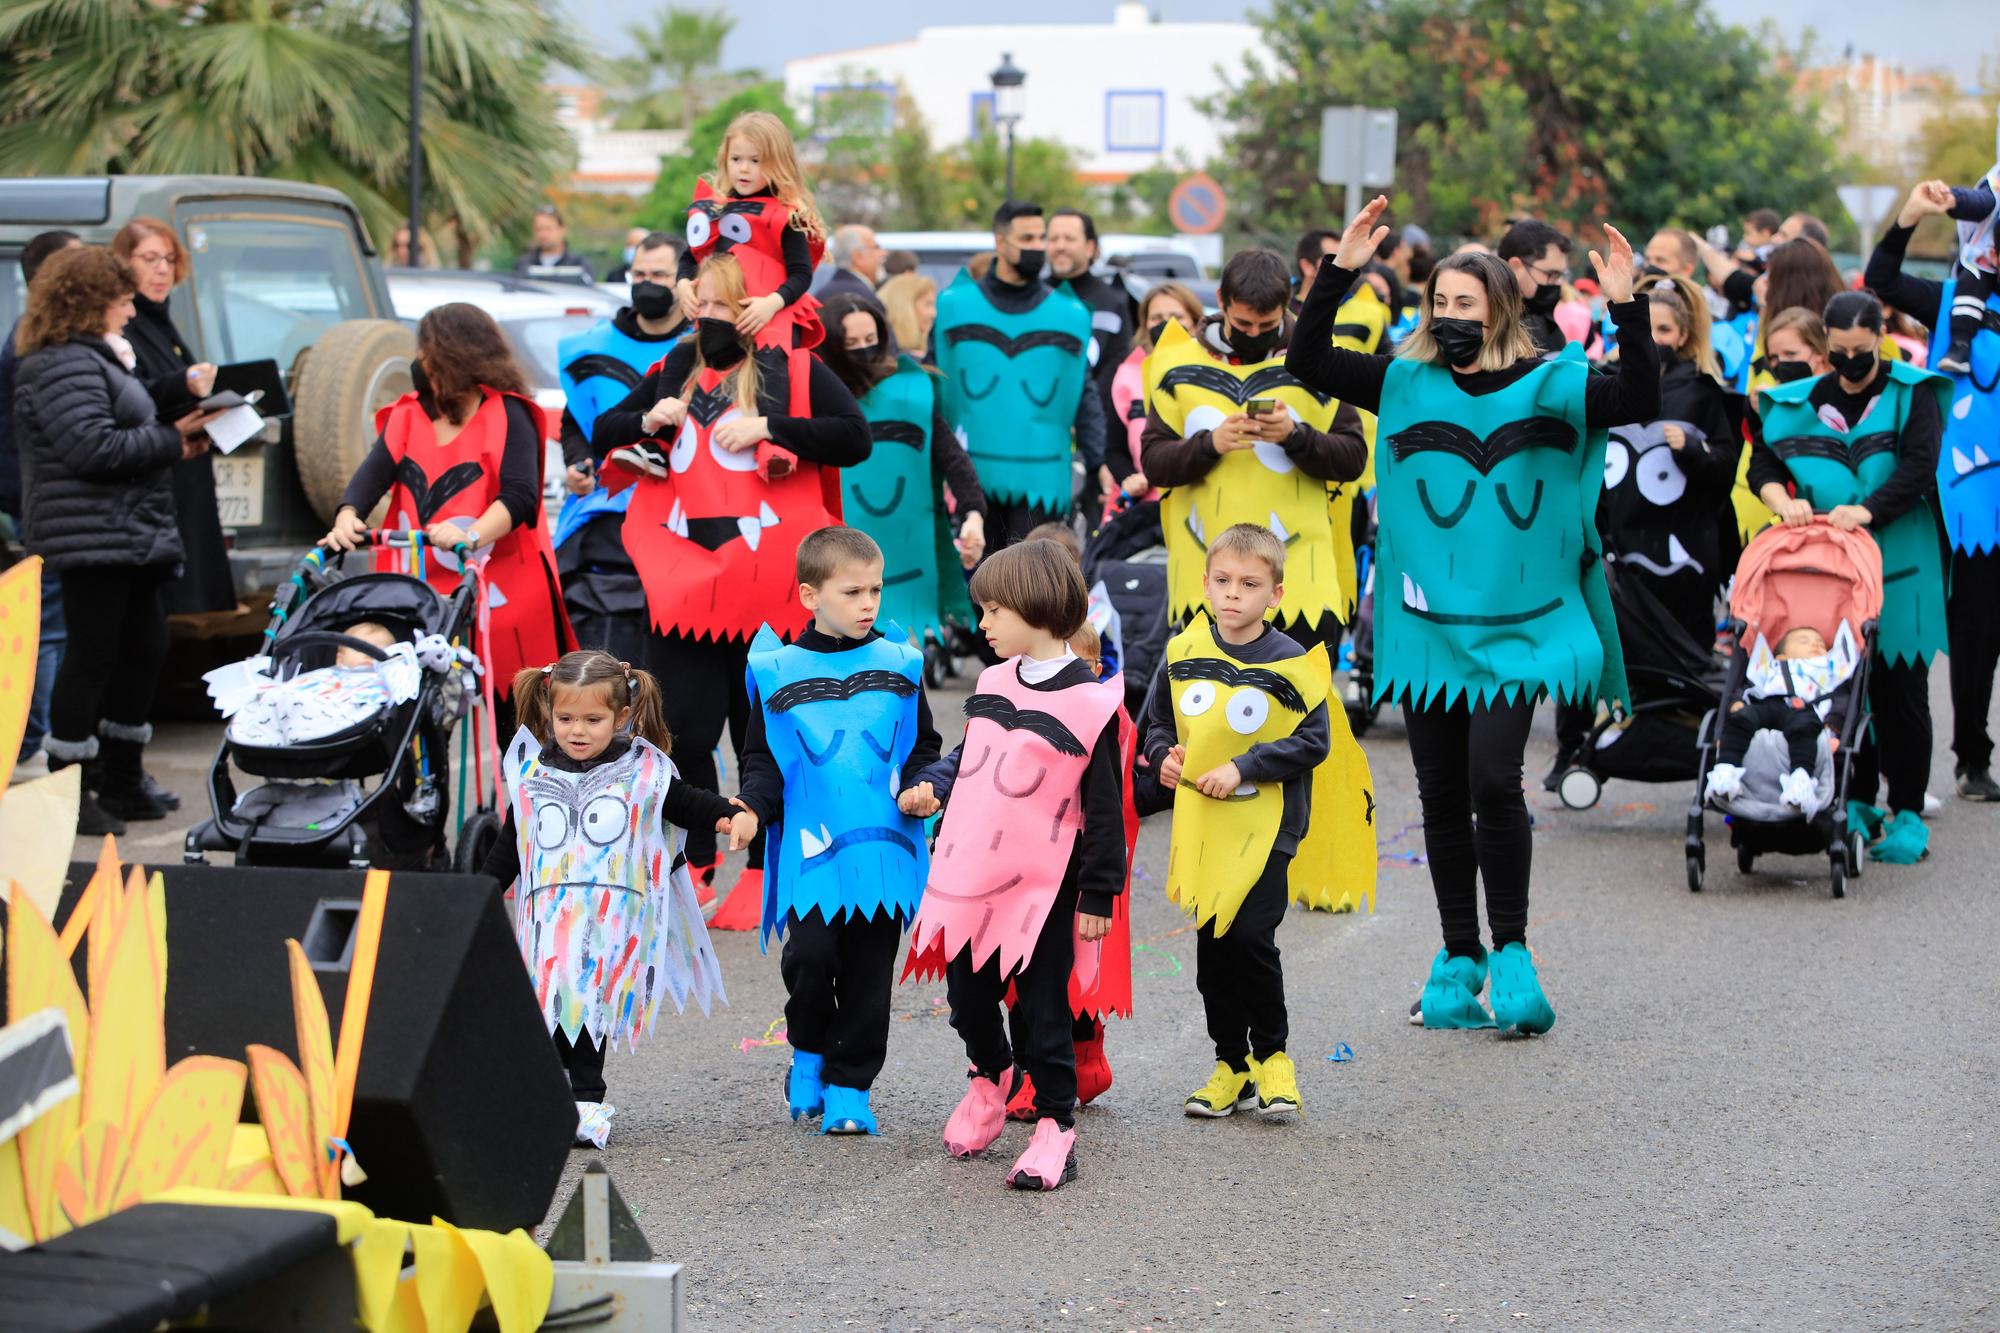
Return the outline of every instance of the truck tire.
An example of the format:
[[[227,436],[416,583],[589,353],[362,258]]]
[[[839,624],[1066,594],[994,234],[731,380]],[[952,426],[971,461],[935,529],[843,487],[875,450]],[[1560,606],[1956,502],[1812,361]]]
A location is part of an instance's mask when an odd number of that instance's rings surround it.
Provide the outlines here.
[[[415,336],[409,328],[393,320],[356,320],[335,324],[298,358],[294,395],[294,459],[305,494],[322,520],[331,523],[347,484],[375,439],[374,414],[411,389],[410,363],[415,351]]]

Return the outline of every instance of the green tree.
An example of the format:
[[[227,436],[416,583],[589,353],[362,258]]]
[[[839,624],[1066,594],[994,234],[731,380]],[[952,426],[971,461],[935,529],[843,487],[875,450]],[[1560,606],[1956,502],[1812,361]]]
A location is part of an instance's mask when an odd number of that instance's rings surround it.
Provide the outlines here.
[[[357,203],[373,233],[385,239],[404,213],[407,183],[407,10],[401,3],[331,0],[14,0],[0,7],[0,174],[199,173],[276,177],[336,187]],[[535,0],[424,0],[425,80],[422,105],[427,229],[451,233],[463,258],[529,208],[570,165],[573,150],[541,81],[554,65],[590,68],[591,57],[568,26]]]
[[[1967,186],[1982,178],[1994,164],[1996,151],[1994,115],[1985,101],[1961,98],[1954,89],[1946,89],[1940,98],[1938,110],[1926,120],[1919,132],[1919,149],[1922,159],[1919,180],[1941,179],[1952,185]],[[1915,254],[1947,258],[1957,247],[1956,223],[1950,218],[1930,217],[1921,222],[1910,247]],[[1907,190],[1914,182],[1898,182]]]
[[[1278,237],[1341,221],[1345,190],[1316,181],[1320,110],[1329,105],[1393,106],[1400,112],[1395,211],[1443,233],[1491,237],[1508,216],[1528,212],[1580,230],[1615,221],[1640,241],[1649,228],[1676,222],[1703,228],[1762,205],[1840,215],[1834,188],[1843,171],[1842,153],[1817,122],[1815,107],[1795,100],[1785,66],[1749,31],[1717,21],[1702,0],[1276,0],[1259,22],[1271,56],[1256,58],[1204,107],[1226,125],[1226,150],[1216,168],[1239,203],[1231,218]]]
[[[611,102],[619,129],[678,127],[691,132],[704,104],[724,81],[717,78],[724,43],[738,21],[724,10],[709,11],[673,7],[655,16],[652,25],[629,24],[624,31],[632,54],[612,61],[609,71],[615,92]]]
[[[936,165],[943,188],[942,210],[944,226],[975,229],[989,226],[994,212],[1006,197],[1006,148],[1003,133],[991,129],[943,152]],[[1040,202],[1051,208],[1082,198],[1083,187],[1077,173],[1075,152],[1058,139],[1021,138],[1015,142],[1015,198]]]
[[[723,99],[697,117],[682,151],[662,157],[660,173],[634,224],[680,234],[684,228],[687,208],[699,178],[715,169],[720,142],[728,125],[738,115],[752,111],[766,111],[781,117],[796,141],[800,130],[785,100],[783,85],[774,81],[753,84]]]

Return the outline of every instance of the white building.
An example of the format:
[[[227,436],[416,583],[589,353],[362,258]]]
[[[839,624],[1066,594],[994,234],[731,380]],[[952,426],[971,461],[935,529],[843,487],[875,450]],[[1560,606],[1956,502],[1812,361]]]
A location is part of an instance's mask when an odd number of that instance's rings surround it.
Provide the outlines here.
[[[682,151],[688,135],[679,129],[626,131],[616,130],[603,110],[603,92],[599,88],[581,85],[550,85],[557,102],[555,121],[572,136],[577,152],[577,167],[569,183],[570,188],[593,193],[643,196],[650,191],[658,175],[661,156]]]
[[[1006,53],[1025,74],[1025,111],[1017,130],[1019,136],[1062,140],[1079,153],[1079,172],[1088,180],[1108,184],[1182,154],[1199,164],[1221,150],[1219,130],[1193,103],[1222,89],[1220,70],[1240,78],[1246,55],[1267,50],[1254,26],[1227,22],[1155,23],[1144,3],[1118,3],[1109,23],[991,25],[924,27],[909,41],[837,51],[785,63],[787,98],[808,112],[821,98],[845,88],[907,89],[939,146],[963,142],[991,116],[994,93],[989,77]]]

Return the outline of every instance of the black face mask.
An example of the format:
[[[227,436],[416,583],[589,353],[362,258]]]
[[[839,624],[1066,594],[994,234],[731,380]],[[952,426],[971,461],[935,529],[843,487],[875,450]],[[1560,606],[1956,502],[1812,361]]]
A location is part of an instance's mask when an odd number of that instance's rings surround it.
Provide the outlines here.
[[[1524,308],[1531,313],[1544,316],[1551,316],[1561,296],[1560,287],[1553,283],[1544,283],[1538,289],[1535,295],[1524,299]]]
[[[848,357],[861,365],[873,365],[881,360],[885,349],[880,342],[846,349]]]
[[[1878,354],[1871,350],[1864,353],[1829,352],[1827,358],[1832,370],[1844,380],[1853,383],[1862,383],[1873,378]]]
[[[666,318],[675,307],[675,294],[668,286],[650,281],[644,281],[631,285],[631,307],[640,318],[655,321]]]
[[[1275,349],[1282,332],[1282,325],[1256,334],[1245,333],[1230,326],[1225,326],[1225,332],[1230,347],[1236,356],[1246,363],[1253,363],[1267,359]]]
[[[1171,321],[1167,319],[1163,319],[1154,322],[1148,326],[1148,338],[1150,343],[1156,346],[1165,332],[1168,325]]]
[[[1452,317],[1434,317],[1431,323],[1432,338],[1448,364],[1454,367],[1476,362],[1486,342],[1486,327],[1478,321]]]
[[[1021,283],[1031,283],[1038,280],[1044,269],[1047,253],[1045,249],[1021,248],[1013,265]]]
[[[1801,381],[1810,377],[1812,373],[1809,363],[1801,361],[1776,361],[1769,364],[1767,368],[1779,383],[1789,383]]]
[[[745,354],[740,334],[732,320],[704,317],[698,320],[697,345],[703,360],[709,366],[722,369],[735,365]]]

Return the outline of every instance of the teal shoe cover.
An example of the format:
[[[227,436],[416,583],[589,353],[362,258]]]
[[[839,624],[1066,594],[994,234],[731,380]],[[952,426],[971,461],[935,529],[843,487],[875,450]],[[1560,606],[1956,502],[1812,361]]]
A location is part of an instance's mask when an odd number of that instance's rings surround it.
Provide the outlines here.
[[[1491,1000],[1495,1024],[1505,1033],[1524,1035],[1545,1033],[1554,1026],[1555,1014],[1542,989],[1531,954],[1524,943],[1513,942],[1490,954],[1491,976]]]
[[[820,1115],[823,1109],[824,1091],[822,1084],[823,1056],[794,1050],[787,1079],[787,1097],[789,1114],[793,1120]]]
[[[1899,811],[1890,818],[1880,839],[1871,845],[1869,852],[1871,859],[1883,863],[1904,865],[1915,864],[1928,854],[1929,831],[1918,813],[1911,811]]]
[[[869,1091],[830,1085],[825,1086],[825,1105],[821,1128],[821,1134],[879,1134],[878,1123],[870,1105]]]
[[[1420,1010],[1424,1027],[1430,1029],[1478,1029],[1494,1027],[1494,1020],[1477,998],[1479,990],[1486,981],[1486,960],[1451,955],[1441,948],[1434,961],[1420,1000]]]
[[[1862,830],[1867,841],[1872,842],[1882,835],[1886,814],[1882,809],[1851,799],[1846,806],[1847,820],[1850,828],[1858,828]]]

